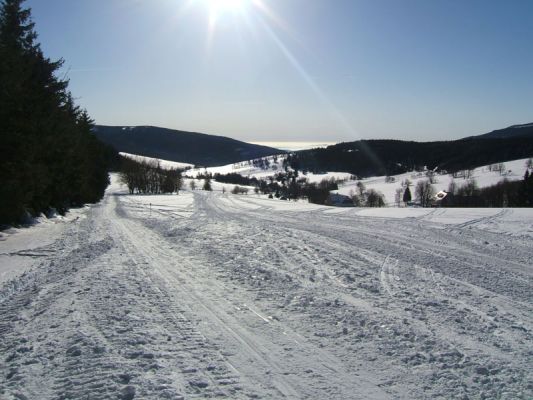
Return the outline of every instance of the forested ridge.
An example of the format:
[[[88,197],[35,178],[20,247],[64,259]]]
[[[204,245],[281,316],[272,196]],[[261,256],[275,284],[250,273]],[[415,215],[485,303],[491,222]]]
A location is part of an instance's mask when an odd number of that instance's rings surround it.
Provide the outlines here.
[[[132,127],[120,126],[108,126],[98,125],[95,129],[96,136],[105,143],[111,145],[118,151],[155,158],[192,164],[206,167],[223,165],[245,160],[249,160],[276,154],[283,153],[283,151],[275,148],[248,143],[222,136],[211,135],[150,126],[136,126]]]
[[[323,148],[299,151],[289,155],[288,162],[292,168],[311,172],[340,171],[348,172],[361,177],[385,175],[394,175],[414,170],[429,169],[445,170],[452,172],[500,162],[529,157],[533,155],[533,138],[527,137],[491,138],[473,137],[452,141],[418,142],[395,140],[363,140],[352,142],[341,143]]]
[[[63,60],[53,61],[45,56],[38,42],[30,10],[23,7],[24,0],[5,0],[0,3],[0,150],[0,225],[21,222],[30,217],[54,209],[61,213],[70,207],[98,201],[102,196],[108,184],[108,168],[116,155],[113,149],[101,143],[92,133],[93,123],[88,113],[75,104],[72,94],[68,90],[68,81],[57,76]]]

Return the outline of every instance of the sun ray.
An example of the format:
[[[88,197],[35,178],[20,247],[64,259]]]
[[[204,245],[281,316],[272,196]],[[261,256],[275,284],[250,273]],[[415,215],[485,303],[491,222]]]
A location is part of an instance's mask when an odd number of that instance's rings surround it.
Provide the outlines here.
[[[304,81],[319,99],[339,126],[355,140],[356,138],[360,139],[361,137],[354,127],[351,125],[343,114],[323,92],[310,75],[298,60],[264,19],[258,16],[258,20],[260,24],[290,63],[295,69]],[[371,159],[379,165],[383,165],[382,161],[377,157],[375,153],[363,143],[363,147]]]
[[[297,38],[295,33],[293,29],[281,18],[277,14],[273,12],[271,8],[267,6],[263,0],[253,0],[252,3],[261,13],[263,15],[267,16],[271,21],[275,23],[275,25],[290,35],[290,37],[301,45],[302,45],[302,41],[298,38]]]
[[[336,118],[348,132],[353,135],[358,135],[342,114],[324,94],[317,84],[314,81],[306,70],[278,36],[262,18],[258,18],[262,26],[283,54],[310,88],[320,100]]]
[[[331,117],[341,129],[353,139],[360,138],[359,133],[350,123],[344,115],[326,95],[297,58],[283,41],[273,28],[271,24],[287,33],[298,45],[302,45],[288,24],[282,19],[266,4],[264,0],[203,0],[208,5],[208,30],[206,48],[208,56],[212,48],[217,26],[217,20],[230,12],[239,15],[252,33],[257,34],[256,27],[260,27],[274,43],[302,79],[323,105]],[[381,161],[369,150],[368,152],[375,162],[381,164]]]

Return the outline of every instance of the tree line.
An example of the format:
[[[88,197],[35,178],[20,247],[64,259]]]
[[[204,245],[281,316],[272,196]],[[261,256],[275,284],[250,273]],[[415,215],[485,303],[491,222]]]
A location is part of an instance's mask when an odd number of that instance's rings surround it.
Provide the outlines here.
[[[159,162],[155,160],[135,160],[125,157],[121,157],[119,177],[121,182],[127,186],[130,194],[151,194],[178,193],[182,185],[182,177],[180,169],[166,169],[162,168]]]
[[[63,214],[69,207],[95,202],[101,199],[108,184],[108,169],[115,159],[116,151],[98,141],[92,132],[93,122],[88,113],[76,105],[68,88],[68,80],[57,77],[64,60],[52,61],[44,55],[38,42],[30,10],[22,7],[24,0],[5,0],[0,3],[0,159],[2,163],[0,170],[0,224],[10,224],[23,222],[29,218],[54,209]]]
[[[446,170],[452,173],[458,171],[471,169],[481,165],[497,164],[503,161],[530,157],[533,153],[533,138],[520,138],[513,137],[505,139],[474,138],[451,141],[429,142],[414,142],[395,140],[364,140],[352,142],[341,143],[323,148],[304,150],[290,153],[284,161],[294,170],[306,171],[317,173],[328,171],[348,172],[361,178],[371,176],[390,176],[412,171],[421,171],[425,168],[436,171]]]
[[[335,178],[328,179],[324,179],[318,183],[314,182],[309,182],[305,176],[300,175],[298,171],[295,171],[287,169],[265,179],[258,179],[254,177],[248,177],[235,173],[219,174],[221,173],[209,174],[197,174],[196,179],[213,179],[218,182],[237,185],[231,191],[235,194],[243,194],[249,191],[241,186],[253,186],[255,192],[269,195],[272,198],[277,198],[286,200],[307,199],[309,202],[319,204],[326,204],[331,190],[338,190],[338,182]]]
[[[511,181],[504,179],[496,184],[483,188],[479,188],[475,180],[470,178],[465,184],[458,187],[452,185],[448,188],[447,195],[442,201],[442,207],[533,207],[533,175],[530,169],[527,169],[522,180],[515,181]]]

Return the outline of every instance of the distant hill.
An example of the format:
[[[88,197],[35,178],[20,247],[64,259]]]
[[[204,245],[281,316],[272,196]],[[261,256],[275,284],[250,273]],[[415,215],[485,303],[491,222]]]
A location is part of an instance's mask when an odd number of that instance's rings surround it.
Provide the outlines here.
[[[114,147],[117,151],[167,160],[193,164],[203,166],[218,166],[262,157],[270,155],[284,153],[284,151],[270,147],[251,144],[226,137],[147,126],[138,126],[134,127],[97,125],[94,130],[95,135],[102,141]]]
[[[533,156],[533,124],[510,127],[484,135],[470,137],[454,141],[420,142],[393,140],[365,140],[335,144],[326,148],[306,150],[293,153],[287,158],[292,168],[314,172],[334,171],[351,173],[362,177],[399,174],[417,169],[427,168],[445,170],[452,172],[464,169],[470,169],[484,165],[531,157]]]
[[[533,138],[533,122],[528,124],[514,125],[503,129],[495,130],[491,132],[484,134],[476,136],[477,138],[494,139],[523,138]]]

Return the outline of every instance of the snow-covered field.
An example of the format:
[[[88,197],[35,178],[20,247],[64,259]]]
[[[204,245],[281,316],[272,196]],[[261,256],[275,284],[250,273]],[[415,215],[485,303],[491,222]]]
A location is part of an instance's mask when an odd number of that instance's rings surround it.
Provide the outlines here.
[[[275,156],[265,157],[269,162],[268,168],[264,169],[253,165],[252,161],[245,161],[216,167],[200,168],[192,168],[185,172],[186,177],[195,177],[199,174],[209,173],[214,174],[220,174],[237,173],[243,176],[252,178],[265,179],[283,171],[284,154]],[[425,173],[415,171],[392,176],[393,181],[387,182],[386,176],[369,177],[360,180],[367,190],[373,189],[383,194],[387,207],[396,206],[395,199],[396,190],[401,187],[402,182],[409,179],[413,196],[417,182],[428,179]],[[504,179],[512,181],[523,179],[526,169],[526,163],[529,159],[519,159],[503,163],[505,168],[503,173],[491,170],[488,165],[472,169],[470,178],[475,180],[479,189],[496,184]],[[333,179],[342,181],[339,186],[339,190],[332,192],[347,195],[352,195],[358,193],[357,182],[352,174],[344,172],[328,172],[321,174],[308,173],[299,175],[306,178],[312,183],[317,183],[325,179]],[[433,186],[436,192],[448,189],[452,180],[458,188],[468,181],[464,178],[455,178],[450,174],[436,174]],[[122,153],[121,154],[134,159],[159,162],[164,167],[180,168],[193,167],[189,164],[179,163]],[[213,190],[222,190],[222,186],[228,191],[235,185],[213,182]]]
[[[284,172],[283,167],[283,160],[287,157],[284,155],[277,155],[275,156],[263,157],[269,161],[269,167],[265,169],[253,165],[252,160],[235,163],[217,167],[197,168],[186,171],[185,175],[191,177],[195,177],[199,174],[203,174],[207,173],[214,174],[222,174],[237,173],[243,176],[252,178],[263,179],[273,176],[280,172]],[[329,179],[333,178],[347,180],[353,175],[345,172],[330,172],[322,174],[317,174],[309,173],[304,176],[310,181],[308,182],[319,182],[324,179]]]
[[[283,171],[282,164],[284,155],[268,157],[270,163],[269,168],[265,169],[260,168],[247,161],[218,167],[192,169],[186,172],[186,176],[194,177],[201,173],[221,174],[236,173],[248,177],[254,177],[260,179],[264,179]],[[393,176],[394,182],[386,182],[386,175],[361,179],[367,190],[373,189],[383,194],[385,198],[385,203],[389,206],[395,206],[395,194],[397,189],[401,187],[401,183],[407,179],[412,183],[411,190],[414,196],[414,188],[419,181],[428,179],[424,172],[409,172]],[[526,158],[503,163],[505,170],[503,174],[497,171],[491,171],[488,165],[472,170],[470,179],[474,179],[480,188],[494,185],[504,179],[513,180],[522,180],[526,170]],[[339,186],[337,193],[348,195],[357,193],[357,183],[352,174],[344,172],[329,172],[321,174],[308,173],[299,175],[307,178],[309,182],[319,182],[324,179],[334,179],[344,181]],[[436,174],[434,186],[435,191],[447,190],[452,181],[459,187],[468,181],[463,178],[455,178],[450,174]]]
[[[193,167],[193,164],[164,160],[143,156],[122,152],[118,153],[124,157],[129,158],[138,162],[153,162],[157,163],[164,169],[182,169],[190,167]]]
[[[503,163],[505,167],[505,172],[503,175],[497,171],[490,171],[489,166],[483,166],[473,170],[470,179],[474,179],[480,188],[491,186],[496,184],[502,180],[506,179],[511,181],[523,179],[526,169],[526,163],[528,159],[520,159]],[[395,205],[395,191],[401,186],[401,182],[407,179],[412,183],[412,192],[419,180],[428,180],[424,173],[410,172],[394,176],[394,182],[386,182],[386,177],[384,176],[366,178],[362,180],[367,189],[373,189],[382,193],[385,197],[385,202],[390,206]],[[454,178],[449,174],[437,175],[433,185],[437,192],[443,190],[447,190],[453,180],[458,188],[463,185],[468,181],[463,178]],[[348,195],[351,192],[357,193],[356,181],[350,181],[342,185],[339,189],[339,193]]]
[[[102,203],[80,211],[80,217],[62,220],[53,225],[8,232],[0,240],[1,270],[10,269],[10,279],[0,284],[0,399],[202,399],[206,398],[263,399],[528,399],[533,397],[533,250],[533,209],[341,209],[267,199],[252,195],[235,196],[227,193],[195,191],[169,196],[130,196],[114,182]],[[17,276],[17,260],[27,260]]]

